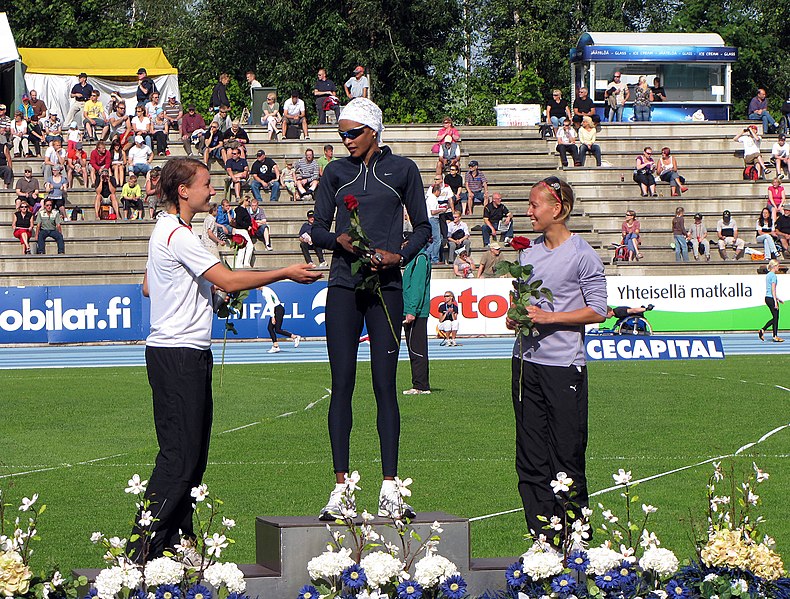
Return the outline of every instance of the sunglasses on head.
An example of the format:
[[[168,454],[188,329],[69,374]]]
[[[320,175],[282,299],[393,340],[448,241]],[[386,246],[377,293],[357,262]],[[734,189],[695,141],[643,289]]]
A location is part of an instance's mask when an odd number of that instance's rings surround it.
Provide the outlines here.
[[[363,124],[362,126],[344,131],[338,131],[339,135],[342,139],[355,139],[361,135],[365,130],[370,128]]]

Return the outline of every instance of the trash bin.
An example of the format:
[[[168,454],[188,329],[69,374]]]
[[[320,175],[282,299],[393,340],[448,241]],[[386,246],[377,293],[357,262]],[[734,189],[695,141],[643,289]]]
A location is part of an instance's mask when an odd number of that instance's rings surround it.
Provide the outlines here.
[[[276,93],[278,89],[271,87],[252,88],[252,108],[251,110],[252,124],[260,126],[261,124],[261,118],[263,111],[263,106],[266,102],[266,98],[270,92]],[[278,97],[278,102],[281,102]]]

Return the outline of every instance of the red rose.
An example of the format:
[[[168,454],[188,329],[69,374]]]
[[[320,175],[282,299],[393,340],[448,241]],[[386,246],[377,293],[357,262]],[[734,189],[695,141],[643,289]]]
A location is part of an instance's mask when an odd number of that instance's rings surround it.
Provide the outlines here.
[[[232,244],[233,243],[240,248],[244,248],[247,243],[246,239],[243,236],[236,234],[231,237]]]
[[[518,250],[526,249],[531,247],[531,240],[524,236],[515,236],[511,241],[511,248]]]
[[[349,194],[344,196],[343,200],[347,209],[349,212],[353,211],[357,209],[359,205],[358,201],[354,195]]]

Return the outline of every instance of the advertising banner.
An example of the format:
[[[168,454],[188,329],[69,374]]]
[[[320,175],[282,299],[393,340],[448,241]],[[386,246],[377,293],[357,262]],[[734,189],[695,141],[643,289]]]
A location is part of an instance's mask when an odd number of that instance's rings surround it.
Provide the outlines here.
[[[594,335],[587,335],[585,339],[585,348],[588,360],[596,361],[605,360],[609,361],[613,360],[617,361],[691,359],[724,359],[725,355],[720,337],[698,337],[676,336]]]
[[[737,48],[733,47],[674,46],[601,46],[589,45],[581,48],[575,48],[571,50],[571,62],[584,61],[615,62],[638,62],[642,61],[657,62],[736,62],[738,57]]]

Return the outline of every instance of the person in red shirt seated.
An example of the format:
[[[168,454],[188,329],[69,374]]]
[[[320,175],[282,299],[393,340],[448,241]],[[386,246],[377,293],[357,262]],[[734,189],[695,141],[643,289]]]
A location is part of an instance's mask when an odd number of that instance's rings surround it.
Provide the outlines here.
[[[107,149],[104,141],[99,141],[94,150],[90,153],[89,162],[89,177],[90,181],[88,186],[94,188],[97,186],[99,173],[104,169],[111,170],[111,154]]]

